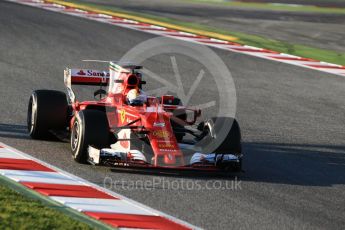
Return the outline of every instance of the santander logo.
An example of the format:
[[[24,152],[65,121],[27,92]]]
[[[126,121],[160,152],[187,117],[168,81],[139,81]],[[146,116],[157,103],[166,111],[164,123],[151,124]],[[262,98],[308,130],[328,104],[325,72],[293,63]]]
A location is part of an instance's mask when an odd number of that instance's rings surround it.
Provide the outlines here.
[[[109,77],[110,75],[110,73],[108,72],[101,71],[91,70],[87,70],[87,76],[94,77]]]
[[[76,74],[81,75],[86,75],[86,73],[82,70],[81,70]]]
[[[110,77],[110,73],[106,71],[93,70],[89,69],[81,69],[78,71],[79,70],[75,70],[75,72],[74,72],[76,76],[98,77],[103,77],[108,78]]]

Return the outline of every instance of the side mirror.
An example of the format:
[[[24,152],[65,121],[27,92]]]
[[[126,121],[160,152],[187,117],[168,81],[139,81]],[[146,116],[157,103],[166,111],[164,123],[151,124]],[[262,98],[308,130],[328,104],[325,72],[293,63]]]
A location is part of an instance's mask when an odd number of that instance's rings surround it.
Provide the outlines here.
[[[170,95],[163,95],[161,99],[161,103],[164,104],[169,105],[173,105],[174,100],[174,96]]]

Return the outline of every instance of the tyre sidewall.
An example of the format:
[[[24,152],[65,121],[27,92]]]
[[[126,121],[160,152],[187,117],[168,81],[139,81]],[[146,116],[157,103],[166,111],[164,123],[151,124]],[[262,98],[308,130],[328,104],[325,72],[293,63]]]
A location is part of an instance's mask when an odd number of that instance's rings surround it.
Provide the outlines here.
[[[29,134],[32,138],[39,139],[46,139],[49,135],[49,130],[61,130],[66,129],[67,125],[67,114],[68,106],[67,99],[65,93],[59,91],[49,90],[35,90],[31,95],[29,101],[27,119],[28,130]],[[33,125],[31,120],[35,123]]]
[[[73,158],[78,162],[83,163],[87,163],[88,153],[88,147],[92,146],[99,149],[109,147],[109,131],[108,122],[106,116],[104,112],[91,110],[84,110],[77,113],[75,120],[72,127],[71,138],[70,142]],[[78,142],[74,150],[72,144],[73,139],[75,125],[79,125]]]
[[[87,159],[87,154],[86,156],[87,148],[89,146],[85,146],[84,141],[84,128],[85,130],[84,114],[83,112],[79,112],[76,116],[72,127],[71,138],[71,146],[72,154],[74,158],[77,162],[85,163]],[[72,141],[75,141],[73,140],[74,130],[76,125],[80,126],[79,127],[78,137],[78,141],[76,146],[77,147],[73,148]]]

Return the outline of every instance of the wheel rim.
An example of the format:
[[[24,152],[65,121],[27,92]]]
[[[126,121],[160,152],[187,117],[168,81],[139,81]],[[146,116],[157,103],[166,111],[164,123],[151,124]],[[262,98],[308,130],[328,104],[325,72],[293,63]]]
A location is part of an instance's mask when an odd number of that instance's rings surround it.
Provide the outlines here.
[[[28,109],[27,126],[29,127],[29,131],[31,134],[33,130],[35,125],[35,121],[37,110],[37,104],[34,98],[35,97],[31,97],[29,103]]]
[[[210,128],[208,124],[207,123],[203,129],[201,136],[199,137],[199,141],[200,140],[204,139],[207,135],[209,135],[213,138],[210,132]]]
[[[79,143],[79,136],[80,130],[79,123],[80,122],[76,121],[73,126],[72,132],[71,135],[71,145],[72,151],[75,151],[76,150]]]

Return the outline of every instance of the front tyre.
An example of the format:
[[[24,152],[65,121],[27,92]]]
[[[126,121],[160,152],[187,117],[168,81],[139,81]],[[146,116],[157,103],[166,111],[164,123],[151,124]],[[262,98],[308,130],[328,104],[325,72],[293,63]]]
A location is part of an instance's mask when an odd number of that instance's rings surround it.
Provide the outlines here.
[[[33,139],[46,139],[49,135],[49,130],[61,130],[66,129],[67,123],[67,117],[68,105],[65,93],[59,91],[51,90],[35,90],[31,95],[29,100],[27,116],[27,126],[29,134]]]
[[[71,136],[71,141],[70,141],[72,153],[74,160],[80,163],[86,163],[88,156],[88,147],[92,146],[99,149],[103,148],[108,147],[109,143],[109,128],[107,118],[105,113],[101,111],[95,110],[82,110],[76,115],[75,120],[72,127]]]
[[[203,132],[202,137],[196,145],[201,148],[204,153],[208,153],[225,154],[229,153],[240,157],[239,162],[234,163],[231,168],[231,171],[235,171],[237,172],[242,171],[242,151],[241,134],[240,127],[236,119],[229,117],[218,117],[206,120],[203,124]]]

